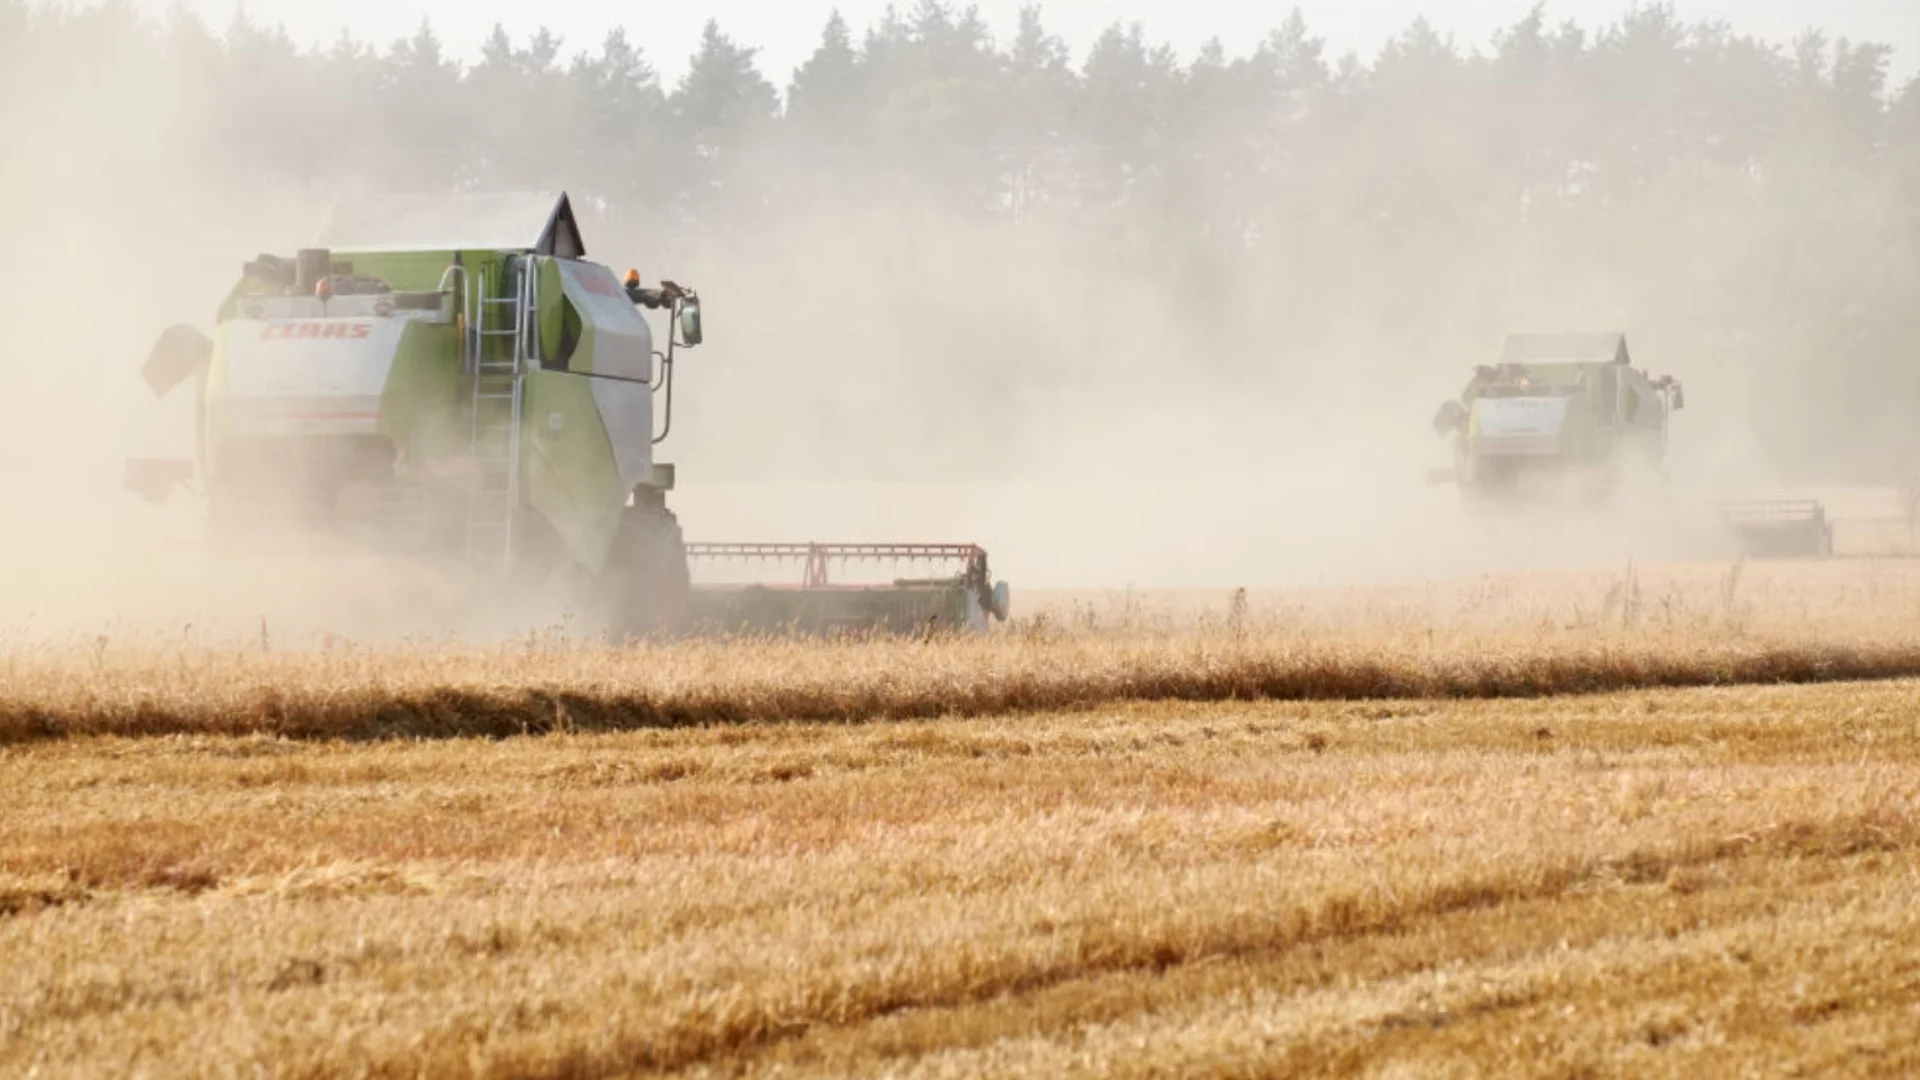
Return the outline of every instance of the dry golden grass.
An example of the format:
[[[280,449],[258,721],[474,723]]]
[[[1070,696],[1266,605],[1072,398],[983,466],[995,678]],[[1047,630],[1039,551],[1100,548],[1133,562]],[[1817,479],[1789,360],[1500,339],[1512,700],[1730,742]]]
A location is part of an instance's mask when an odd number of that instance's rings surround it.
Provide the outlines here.
[[[0,744],[79,735],[264,734],[298,738],[457,737],[669,728],[733,722],[846,722],[1088,708],[1128,701],[1345,700],[1520,697],[1644,688],[1862,680],[1920,675],[1920,639],[1839,641],[1590,634],[1564,637],[1466,636],[1440,641],[1386,639],[1353,644],[1300,636],[1191,633],[1157,638],[841,643],[760,642],[649,649],[444,650],[181,657],[142,652],[115,664],[81,661],[69,652],[14,666],[0,683]]]
[[[1125,701],[1499,697],[1654,688],[1920,676],[1920,563],[1852,562],[1528,576],[1373,589],[1297,590],[1234,600],[1227,595],[1040,597],[1033,615],[984,639],[864,642],[726,641],[616,650],[581,646],[547,634],[511,646],[463,647],[438,642],[374,649],[335,639],[276,642],[270,628],[215,643],[110,634],[53,644],[15,641],[0,668],[0,744],[76,735],[265,734],[304,738],[497,736],[554,731],[607,731],[753,721],[847,722],[1096,707]]]
[[[483,741],[293,742],[264,737],[86,738],[16,744],[0,760],[0,1075],[558,1076],[1407,1075],[1912,1075],[1920,1010],[1920,683],[1636,692],[1543,701],[1135,704],[1062,713],[856,725],[763,724]]]

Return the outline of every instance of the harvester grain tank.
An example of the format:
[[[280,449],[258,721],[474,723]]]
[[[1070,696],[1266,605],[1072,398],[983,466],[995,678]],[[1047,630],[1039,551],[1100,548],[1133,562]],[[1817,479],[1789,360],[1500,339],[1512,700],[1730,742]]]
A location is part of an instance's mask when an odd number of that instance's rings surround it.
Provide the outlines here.
[[[125,485],[156,503],[197,478],[215,544],[271,543],[284,550],[289,535],[421,558],[468,573],[490,593],[557,597],[615,631],[894,627],[906,610],[943,626],[1007,617],[1006,589],[986,581],[984,552],[947,576],[852,592],[811,576],[796,588],[768,588],[782,600],[755,606],[733,589],[705,590],[692,586],[688,548],[667,498],[677,476],[654,449],[671,431],[674,368],[681,354],[704,340],[699,293],[667,280],[652,288],[590,260],[566,194],[391,196],[342,201],[311,248],[250,261],[219,309],[211,336],[183,323],[162,333],[142,372],[158,397],[192,380],[197,404],[196,459],[128,461]],[[819,560],[871,558],[909,562],[945,558],[954,545],[838,545],[815,551]],[[719,545],[741,558],[784,555],[777,545]],[[657,339],[641,309],[662,313],[666,332]]]

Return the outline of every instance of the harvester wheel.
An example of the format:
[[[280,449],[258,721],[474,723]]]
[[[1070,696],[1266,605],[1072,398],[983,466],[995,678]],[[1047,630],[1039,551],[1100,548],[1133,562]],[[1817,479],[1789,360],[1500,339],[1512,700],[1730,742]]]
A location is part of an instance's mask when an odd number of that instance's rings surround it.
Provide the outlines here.
[[[626,513],[607,568],[603,599],[609,609],[608,624],[616,637],[672,636],[686,628],[690,589],[690,576],[682,532],[674,513],[661,507],[629,507]]]

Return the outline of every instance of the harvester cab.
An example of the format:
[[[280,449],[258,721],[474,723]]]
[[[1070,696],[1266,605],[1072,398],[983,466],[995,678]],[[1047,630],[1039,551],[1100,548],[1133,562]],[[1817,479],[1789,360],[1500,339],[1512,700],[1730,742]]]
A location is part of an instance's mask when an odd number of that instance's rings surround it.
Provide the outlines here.
[[[704,341],[697,291],[669,280],[652,287],[590,260],[566,194],[367,197],[339,203],[315,244],[289,258],[265,255],[245,263],[208,336],[183,323],[162,333],[141,372],[157,397],[193,381],[196,401],[196,459],[128,461],[124,486],[154,503],[197,478],[211,540],[224,546],[293,533],[408,554],[472,571],[478,581],[524,594],[567,588],[569,604],[615,632],[675,631],[693,624],[702,597],[690,581],[688,546],[666,501],[676,470],[653,453],[671,431],[676,352]],[[784,625],[809,625],[805,602],[781,608]],[[664,313],[667,325],[660,348],[642,310]],[[891,608],[878,599],[867,605],[873,626],[892,622]],[[725,605],[732,630],[764,628]],[[962,574],[950,584],[955,595],[978,590]],[[837,597],[829,606],[841,616],[860,607]]]

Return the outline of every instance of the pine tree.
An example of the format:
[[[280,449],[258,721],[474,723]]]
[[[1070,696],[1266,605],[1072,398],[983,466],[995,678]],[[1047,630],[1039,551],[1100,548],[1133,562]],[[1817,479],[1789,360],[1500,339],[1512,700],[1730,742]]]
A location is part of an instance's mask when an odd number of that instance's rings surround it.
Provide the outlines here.
[[[1005,141],[1008,163],[1010,209],[1017,214],[1029,214],[1035,206],[1070,198],[1073,193],[1071,143],[1079,88],[1064,41],[1046,30],[1038,5],[1024,5],[1019,14],[1018,27],[1004,61],[1005,90],[999,127]]]
[[[1088,196],[1102,204],[1117,206],[1142,189],[1167,163],[1163,153],[1183,80],[1170,48],[1148,46],[1139,23],[1123,29],[1116,23],[1096,38],[1082,75],[1080,130],[1089,143]]]
[[[615,202],[643,208],[665,202],[673,194],[665,183],[670,143],[664,131],[665,101],[655,71],[618,28],[607,35],[597,57],[581,57],[568,72],[568,110],[577,131],[575,146],[592,152],[573,159],[577,180]]]
[[[115,214],[183,250],[214,215],[267,228],[353,189],[564,188],[609,211],[609,233],[680,245],[769,327],[797,314],[788,268],[812,264],[822,242],[889,270],[866,284],[874,300],[960,326],[985,306],[1012,320],[1026,346],[1003,349],[959,331],[909,352],[884,334],[845,344],[847,370],[915,386],[911,363],[965,366],[978,380],[955,394],[1022,394],[1050,385],[1101,386],[1178,313],[1191,381],[1309,379],[1334,345],[1398,380],[1435,355],[1474,348],[1518,323],[1629,323],[1704,372],[1737,356],[1741,377],[1722,380],[1725,404],[1779,460],[1862,460],[1920,444],[1906,416],[1920,397],[1920,366],[1892,364],[1920,334],[1920,79],[1892,88],[1888,50],[1815,32],[1780,46],[1742,34],[1735,23],[1683,23],[1670,4],[1638,4],[1591,32],[1533,6],[1476,52],[1415,21],[1372,57],[1331,57],[1296,10],[1258,43],[1211,43],[1186,65],[1135,27],[1111,26],[1077,65],[1030,5],[1000,43],[966,0],[911,0],[860,27],[835,14],[781,101],[749,47],[708,24],[688,74],[668,94],[635,41],[617,31],[576,50],[545,29],[522,42],[496,27],[465,72],[427,27],[386,47],[347,34],[318,48],[296,48],[279,28],[242,17],[214,33],[184,9],[146,17],[128,0],[75,4],[0,0],[0,141],[20,148],[0,172],[13,220],[59,209],[112,226]],[[873,222],[925,215],[979,251],[922,258],[914,231]],[[1102,311],[1066,345],[1028,300],[1042,283],[1056,312]],[[746,368],[738,393],[759,395],[765,369]],[[902,405],[893,418],[907,430],[933,416]],[[93,189],[133,177],[111,201]]]
[[[386,176],[384,186],[403,191],[443,190],[472,180],[471,134],[480,122],[462,107],[460,68],[444,56],[442,45],[425,18],[413,37],[394,42],[383,61],[378,104],[390,140],[409,151]]]
[[[342,31],[329,48],[313,57],[314,116],[332,161],[325,171],[341,186],[352,190],[366,185],[385,168],[379,147],[366,138],[366,133],[380,130],[380,84],[383,63],[376,52]]]
[[[0,0],[0,72],[4,72],[11,68],[16,57],[23,54],[28,43],[31,24],[29,8],[24,0]],[[0,80],[7,76],[0,73]]]
[[[700,46],[667,104],[676,122],[676,135],[690,152],[683,191],[694,212],[701,203],[716,202],[727,204],[735,214],[743,214],[749,206],[763,203],[766,196],[753,185],[752,159],[770,132],[779,111],[777,92],[754,66],[754,49],[742,46],[721,31],[716,21],[707,21]]]
[[[863,88],[859,58],[852,44],[851,30],[836,8],[831,14],[815,52],[795,73],[788,95],[787,115],[792,122],[808,130],[814,138],[830,131],[844,138],[851,133],[861,114]]]
[[[699,49],[693,57],[689,69],[674,92],[671,104],[691,135],[706,146],[724,147],[737,146],[767,127],[778,114],[778,95],[770,83],[760,74],[754,63],[755,49],[742,46],[720,30],[717,21],[711,19],[705,24]]]

